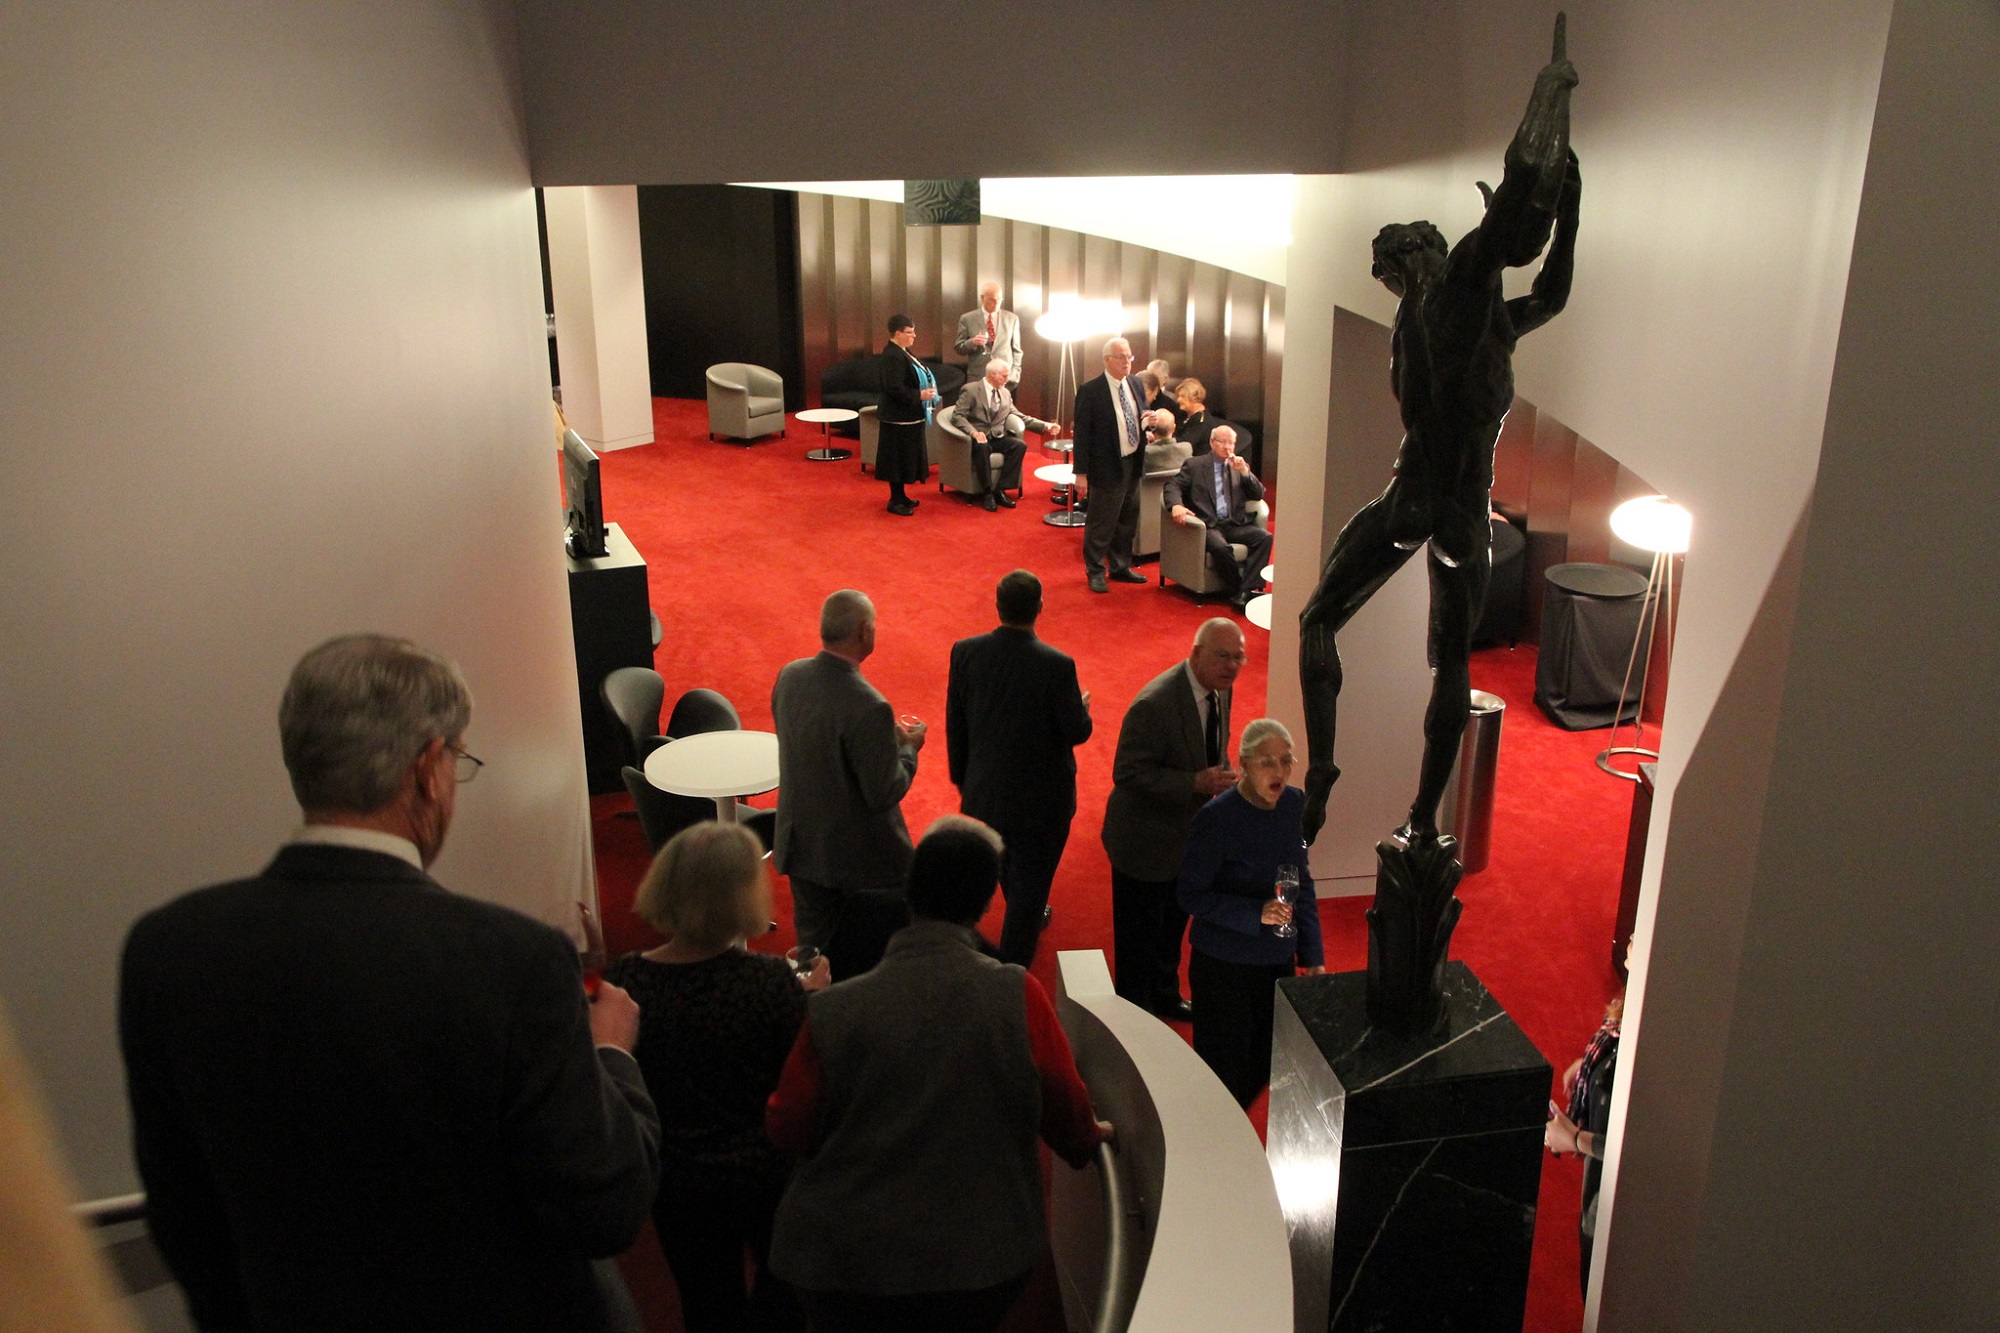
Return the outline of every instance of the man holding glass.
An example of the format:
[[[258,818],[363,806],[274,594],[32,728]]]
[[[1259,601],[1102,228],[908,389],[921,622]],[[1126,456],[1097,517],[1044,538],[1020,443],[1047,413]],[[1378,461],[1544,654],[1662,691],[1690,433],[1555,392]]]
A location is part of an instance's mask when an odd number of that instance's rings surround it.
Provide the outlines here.
[[[460,786],[482,766],[464,747],[472,700],[456,666],[404,639],[352,634],[315,647],[295,667],[279,710],[282,750],[304,825],[259,876],[190,893],[141,918],[126,940],[118,1006],[138,1169],[147,1194],[150,1231],[201,1328],[615,1329],[629,1302],[601,1260],[628,1248],[646,1218],[658,1179],[659,1120],[631,1054],[639,1010],[625,992],[605,982],[587,1004],[576,946],[559,932],[508,909],[448,893],[425,873],[443,846]]]

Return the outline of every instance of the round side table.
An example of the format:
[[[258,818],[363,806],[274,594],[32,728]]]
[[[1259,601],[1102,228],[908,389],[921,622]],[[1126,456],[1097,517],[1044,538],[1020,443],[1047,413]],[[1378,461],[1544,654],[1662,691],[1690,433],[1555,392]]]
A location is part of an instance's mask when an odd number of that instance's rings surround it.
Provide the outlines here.
[[[1086,521],[1085,517],[1074,513],[1074,469],[1069,463],[1047,465],[1036,469],[1034,475],[1065,492],[1065,507],[1061,510],[1044,515],[1042,521],[1048,525],[1066,528],[1082,527]]]
[[[830,428],[832,424],[856,420],[860,415],[856,410],[841,408],[820,408],[801,411],[795,414],[799,421],[822,425],[823,438],[826,442],[820,448],[808,451],[806,458],[812,461],[843,461],[854,457],[853,450],[830,446]]]

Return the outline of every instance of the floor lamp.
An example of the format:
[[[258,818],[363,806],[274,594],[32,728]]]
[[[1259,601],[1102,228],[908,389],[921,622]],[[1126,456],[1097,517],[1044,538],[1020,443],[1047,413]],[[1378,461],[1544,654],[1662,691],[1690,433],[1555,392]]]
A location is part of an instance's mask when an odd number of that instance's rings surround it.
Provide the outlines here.
[[[1609,522],[1614,533],[1626,543],[1652,554],[1652,563],[1631,653],[1621,687],[1611,737],[1612,744],[1595,758],[1599,767],[1611,776],[1636,782],[1641,775],[1614,766],[1614,755],[1632,755],[1644,759],[1658,759],[1658,750],[1643,747],[1643,710],[1655,637],[1663,614],[1667,624],[1666,654],[1670,662],[1673,615],[1672,557],[1688,551],[1692,517],[1685,508],[1657,495],[1630,500],[1614,509]],[[1638,663],[1642,642],[1645,656],[1640,670],[1641,686],[1634,706],[1634,745],[1622,746],[1616,744],[1634,666]]]

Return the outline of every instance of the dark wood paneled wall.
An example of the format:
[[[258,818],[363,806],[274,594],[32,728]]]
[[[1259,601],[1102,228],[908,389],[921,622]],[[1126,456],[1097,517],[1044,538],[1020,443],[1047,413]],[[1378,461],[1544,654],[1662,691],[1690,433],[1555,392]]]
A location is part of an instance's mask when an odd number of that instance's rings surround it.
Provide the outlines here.
[[[948,344],[960,315],[976,306],[978,286],[988,279],[1001,283],[1003,305],[1021,315],[1023,327],[1022,407],[1036,415],[1069,422],[1072,404],[1054,402],[1061,348],[1036,336],[1031,327],[1054,293],[1123,304],[1124,331],[1141,365],[1157,356],[1168,360],[1175,376],[1196,375],[1207,387],[1212,412],[1251,427],[1258,443],[1252,459],[1267,481],[1274,481],[1284,289],[1240,273],[1112,239],[1001,218],[989,218],[976,227],[912,228],[903,226],[900,204],[802,192],[798,197],[798,255],[805,398],[817,404],[820,375],[833,362],[883,346],[889,314],[905,312],[917,322],[917,353],[959,360]],[[1076,347],[1076,371],[1086,378],[1101,371],[1099,338]]]
[[[1539,644],[1546,571],[1555,564],[1582,561],[1624,564],[1644,574],[1650,572],[1651,555],[1628,545],[1610,531],[1610,512],[1628,499],[1657,493],[1657,489],[1602,450],[1524,398],[1517,398],[1495,445],[1493,508],[1526,522],[1528,536],[1525,640]],[[1657,723],[1663,706],[1667,671],[1666,624],[1655,641],[1644,709],[1646,722]],[[1684,556],[1673,561],[1675,603]]]

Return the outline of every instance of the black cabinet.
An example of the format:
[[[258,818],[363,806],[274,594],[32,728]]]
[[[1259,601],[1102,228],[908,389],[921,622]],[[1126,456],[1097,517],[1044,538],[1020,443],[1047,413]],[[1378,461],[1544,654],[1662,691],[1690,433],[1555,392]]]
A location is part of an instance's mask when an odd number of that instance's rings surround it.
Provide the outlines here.
[[[607,556],[594,559],[568,558],[568,577],[588,787],[592,795],[623,790],[620,772],[623,751],[618,727],[598,695],[602,679],[613,669],[629,666],[654,667],[647,565],[617,523],[607,524]]]

